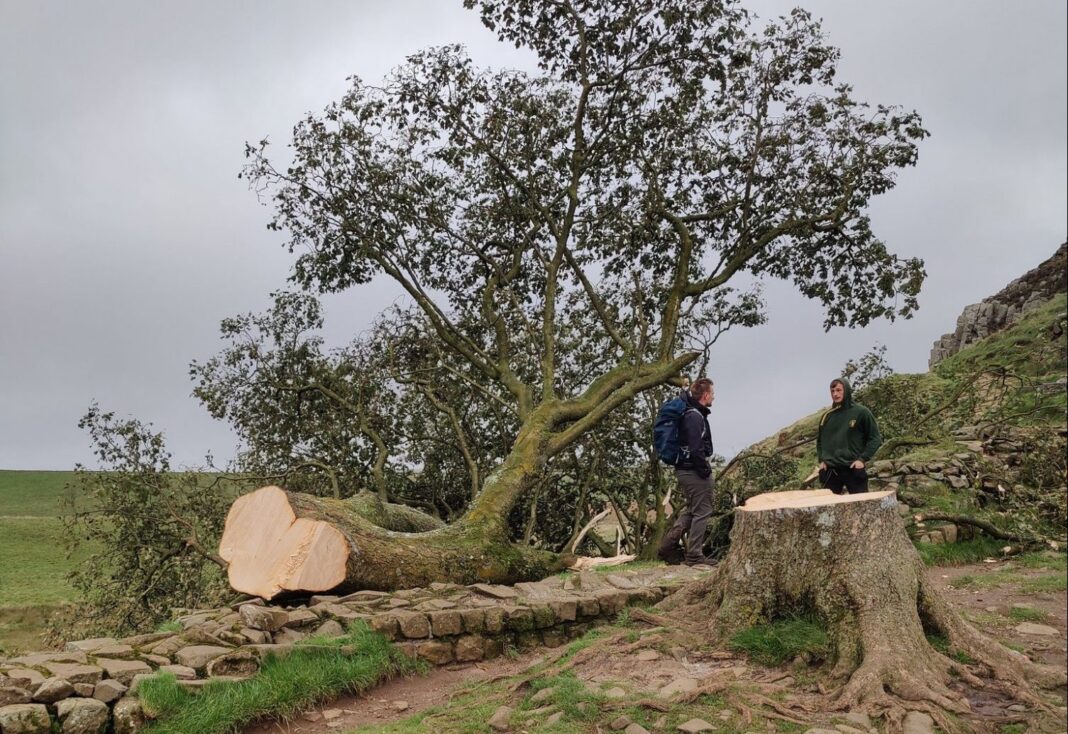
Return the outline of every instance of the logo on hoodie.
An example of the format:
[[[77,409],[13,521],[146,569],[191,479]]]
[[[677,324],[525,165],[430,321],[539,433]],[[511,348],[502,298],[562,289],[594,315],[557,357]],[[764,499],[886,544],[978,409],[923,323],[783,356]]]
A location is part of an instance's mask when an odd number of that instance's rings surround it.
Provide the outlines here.
[[[854,428],[856,425],[857,421],[856,419],[852,419],[851,421],[850,419],[849,426],[850,428]]]

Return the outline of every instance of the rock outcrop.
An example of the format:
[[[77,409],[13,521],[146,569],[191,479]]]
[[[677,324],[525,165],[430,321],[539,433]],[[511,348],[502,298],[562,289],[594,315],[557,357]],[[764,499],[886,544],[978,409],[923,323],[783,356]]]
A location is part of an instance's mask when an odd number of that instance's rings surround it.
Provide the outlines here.
[[[996,332],[1015,324],[1021,316],[1040,306],[1055,295],[1068,291],[1068,242],[1060,246],[1054,255],[1032,270],[1013,281],[998,293],[978,303],[967,306],[958,318],[955,331],[944,335],[933,345],[929,360],[929,369],[964,348]]]

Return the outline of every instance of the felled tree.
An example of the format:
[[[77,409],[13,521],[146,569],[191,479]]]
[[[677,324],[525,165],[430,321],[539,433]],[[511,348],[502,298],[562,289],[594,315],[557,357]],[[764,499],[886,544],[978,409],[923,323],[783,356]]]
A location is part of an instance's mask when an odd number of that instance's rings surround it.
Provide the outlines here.
[[[826,325],[863,325],[878,317],[909,316],[924,276],[921,261],[894,257],[872,232],[865,211],[870,199],[892,188],[896,169],[914,164],[924,130],[916,113],[858,102],[848,85],[834,83],[838,52],[825,43],[818,23],[802,10],[759,28],[734,2],[467,1],[501,40],[532,52],[539,72],[479,70],[457,45],[417,52],[378,87],[355,79],[342,100],[295,125],[290,165],[278,169],[267,158],[265,141],[247,148],[246,178],[276,207],[272,228],[288,232],[296,282],[323,293],[344,290],[383,276],[395,281],[425,315],[440,344],[482,376],[495,398],[515,407],[519,428],[510,450],[460,520],[430,535],[388,537],[367,524],[347,524],[343,534],[351,549],[342,575],[350,585],[384,586],[440,580],[511,580],[545,573],[555,558],[507,545],[507,514],[551,459],[637,394],[680,378],[700,354],[682,348],[687,322],[729,292],[727,284],[741,275],[782,278],[826,307]],[[604,361],[575,389],[564,390],[558,377],[570,358],[561,347],[577,313],[594,315],[580,339]],[[330,506],[301,507],[318,518],[336,515]],[[744,307],[732,317],[738,323],[752,317]]]

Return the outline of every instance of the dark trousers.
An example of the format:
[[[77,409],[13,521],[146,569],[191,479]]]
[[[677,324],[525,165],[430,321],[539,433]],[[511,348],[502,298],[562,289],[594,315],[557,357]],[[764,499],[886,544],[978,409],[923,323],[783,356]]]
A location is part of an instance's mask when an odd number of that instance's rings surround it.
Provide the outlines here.
[[[830,467],[820,471],[819,476],[822,485],[836,494],[852,494],[868,492],[868,476],[865,468],[855,469],[848,467]]]
[[[685,509],[677,515],[675,522],[665,535],[658,550],[661,558],[669,558],[680,539],[686,534],[685,560],[692,562],[700,561],[704,556],[702,548],[704,543],[707,524],[712,513],[713,501],[714,479],[712,475],[702,479],[694,470],[682,469],[676,471],[678,489],[685,499]]]

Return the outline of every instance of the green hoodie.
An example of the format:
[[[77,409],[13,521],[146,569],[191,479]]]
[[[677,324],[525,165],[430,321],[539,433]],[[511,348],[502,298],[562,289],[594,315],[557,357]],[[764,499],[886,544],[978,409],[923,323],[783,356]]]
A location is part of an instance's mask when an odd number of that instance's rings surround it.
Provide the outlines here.
[[[852,389],[847,380],[839,377],[844,387],[843,403],[835,405],[821,416],[817,438],[817,459],[831,467],[847,467],[859,458],[866,463],[872,459],[882,442],[882,438],[875,419],[870,410],[863,406],[852,401]]]

